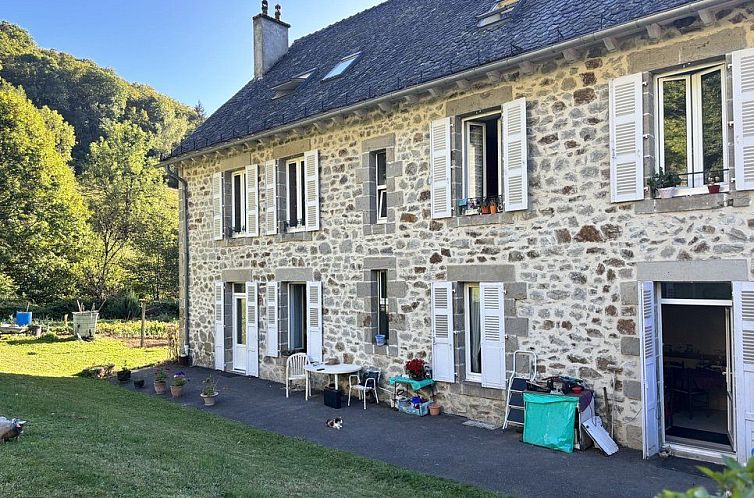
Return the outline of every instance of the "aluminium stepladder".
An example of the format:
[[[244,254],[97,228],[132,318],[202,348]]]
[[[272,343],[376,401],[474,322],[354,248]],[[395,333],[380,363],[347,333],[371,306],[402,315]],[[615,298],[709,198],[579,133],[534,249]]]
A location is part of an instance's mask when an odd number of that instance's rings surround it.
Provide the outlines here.
[[[524,404],[523,393],[527,388],[527,382],[533,381],[536,378],[537,356],[534,352],[521,350],[516,350],[513,354],[512,368],[507,391],[506,411],[503,429],[507,429],[509,425],[513,425],[523,427],[524,423]],[[525,358],[527,361],[526,372],[519,372],[517,363]]]

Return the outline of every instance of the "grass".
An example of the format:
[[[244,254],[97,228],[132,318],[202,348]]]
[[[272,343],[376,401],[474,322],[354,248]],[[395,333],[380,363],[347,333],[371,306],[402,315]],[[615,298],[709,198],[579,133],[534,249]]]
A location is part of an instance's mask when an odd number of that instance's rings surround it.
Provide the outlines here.
[[[0,446],[0,496],[27,497],[50,496],[224,496],[490,496],[486,492],[459,483],[428,476],[344,452],[320,447],[304,441],[258,430],[208,413],[123,389],[108,382],[70,376],[93,364],[128,362],[132,368],[164,359],[165,349],[131,350],[113,340],[99,339],[92,343],[70,341],[54,342],[23,339],[0,341],[0,415],[21,417],[29,421],[26,432],[20,441]]]

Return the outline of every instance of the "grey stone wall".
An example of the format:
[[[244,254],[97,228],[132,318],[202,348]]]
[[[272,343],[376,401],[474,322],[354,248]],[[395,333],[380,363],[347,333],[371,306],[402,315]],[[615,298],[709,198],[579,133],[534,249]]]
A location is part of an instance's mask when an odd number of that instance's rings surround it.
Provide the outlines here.
[[[402,372],[405,360],[431,355],[430,282],[458,278],[458,267],[495,267],[506,284],[508,350],[525,349],[538,353],[540,374],[567,374],[585,379],[599,394],[607,386],[616,421],[615,435],[621,443],[641,448],[641,396],[636,297],[637,267],[647,262],[745,260],[748,277],[754,252],[754,219],[746,192],[688,199],[650,200],[612,205],[609,199],[608,79],[698,58],[723,57],[728,50],[754,45],[754,33],[748,28],[754,18],[750,8],[719,12],[715,25],[666,28],[658,41],[644,36],[622,41],[614,53],[597,46],[574,62],[548,61],[531,74],[506,73],[499,82],[482,81],[465,90],[451,89],[444,95],[404,104],[389,113],[374,111],[331,126],[305,132],[309,148],[320,150],[321,229],[295,240],[272,236],[216,242],[211,238],[211,172],[282,157],[274,152],[296,141],[274,141],[255,146],[249,152],[196,163],[182,169],[189,183],[191,248],[191,334],[196,362],[212,367],[212,287],[225,270],[244,269],[260,284],[260,352],[266,351],[265,283],[274,279],[277,268],[310,268],[323,283],[324,356],[379,367],[386,378]],[[435,119],[520,97],[527,98],[530,208],[523,212],[434,220],[430,218],[429,123]],[[394,135],[393,200],[395,230],[381,234],[366,229],[364,155],[370,140]],[[483,389],[461,377],[463,340],[459,328],[456,332],[458,383],[438,385],[439,397],[450,412],[500,424],[505,392]],[[396,339],[387,350],[372,349],[364,339],[369,330],[366,274],[376,257],[391,258],[391,327]],[[284,358],[262,358],[259,374],[265,379],[282,380]],[[264,188],[260,184],[260,205],[264,205]],[[611,366],[617,365],[623,369],[614,375]],[[605,402],[598,393],[598,407]]]

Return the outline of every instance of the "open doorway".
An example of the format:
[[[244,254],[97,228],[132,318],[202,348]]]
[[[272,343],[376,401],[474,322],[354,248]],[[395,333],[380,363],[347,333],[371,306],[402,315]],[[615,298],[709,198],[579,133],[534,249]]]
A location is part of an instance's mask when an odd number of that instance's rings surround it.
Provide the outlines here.
[[[662,352],[664,434],[666,442],[728,452],[732,451],[735,445],[734,401],[732,368],[733,358],[731,328],[732,289],[730,283],[662,283],[660,301]]]

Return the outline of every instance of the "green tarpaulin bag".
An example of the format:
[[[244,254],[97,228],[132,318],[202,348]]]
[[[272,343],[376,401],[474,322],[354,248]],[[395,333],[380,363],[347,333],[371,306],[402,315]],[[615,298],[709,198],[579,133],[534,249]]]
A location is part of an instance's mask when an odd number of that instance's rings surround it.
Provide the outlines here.
[[[574,428],[578,397],[573,397],[524,392],[525,408],[525,418],[523,436],[523,442],[569,453],[573,452],[574,440]]]

